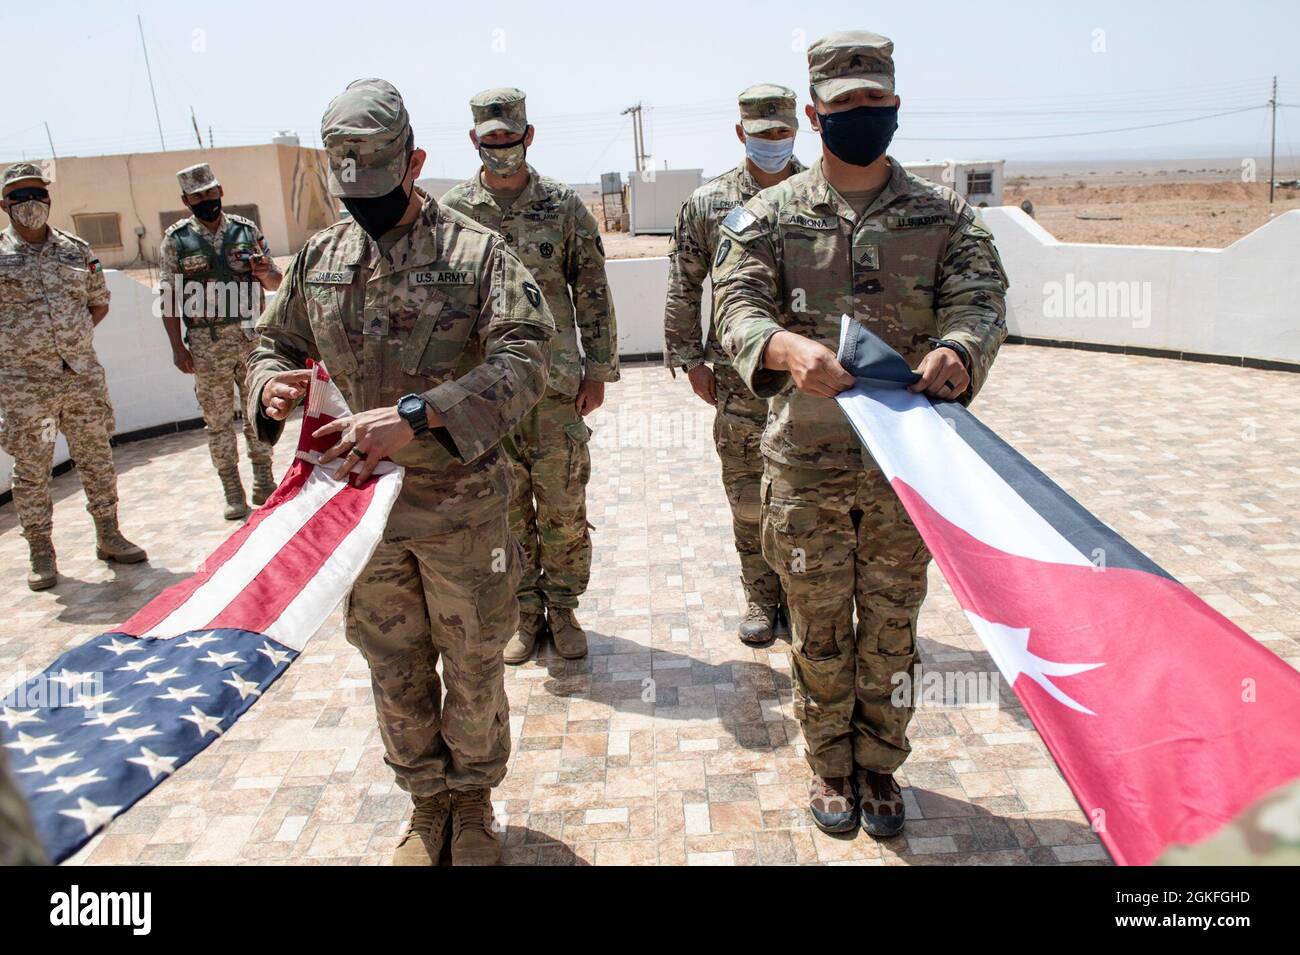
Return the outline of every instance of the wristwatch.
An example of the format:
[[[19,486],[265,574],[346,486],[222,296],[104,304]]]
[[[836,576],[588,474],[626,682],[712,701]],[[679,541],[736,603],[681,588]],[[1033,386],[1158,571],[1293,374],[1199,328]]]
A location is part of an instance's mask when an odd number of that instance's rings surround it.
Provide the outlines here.
[[[397,409],[400,417],[408,423],[417,437],[429,431],[427,415],[427,409],[424,399],[421,395],[413,393],[402,396],[397,403]]]

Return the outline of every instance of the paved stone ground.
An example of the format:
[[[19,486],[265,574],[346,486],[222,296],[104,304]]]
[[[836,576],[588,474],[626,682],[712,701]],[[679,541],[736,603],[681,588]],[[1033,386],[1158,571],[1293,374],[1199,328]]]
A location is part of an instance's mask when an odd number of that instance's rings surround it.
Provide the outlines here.
[[[1005,687],[1000,709],[923,709],[912,724],[913,754],[902,773],[910,817],[905,838],[827,837],[810,826],[800,732],[792,718],[789,645],[749,650],[733,637],[742,605],[726,506],[710,441],[711,412],[659,367],[633,367],[593,421],[597,434],[590,497],[597,560],[580,615],[592,634],[590,658],[569,664],[548,649],[540,660],[508,673],[514,750],[507,781],[494,793],[511,863],[688,863],[1046,864],[1107,860],[1032,727]],[[1020,346],[1006,348],[976,409],[981,417],[1104,520],[1293,666],[1300,663],[1300,381],[1292,375],[1180,362]],[[291,669],[239,723],[109,828],[76,857],[89,862],[384,863],[402,830],[409,803],[382,762],[365,665],[343,638],[337,611]],[[149,565],[112,569],[94,560],[90,525],[75,472],[57,479],[56,539],[64,581],[53,591],[32,595],[23,584],[25,550],[11,505],[0,509],[0,689],[44,667],[62,651],[124,619],[163,587],[182,578],[230,532],[201,431],[128,445],[117,451],[125,530],[151,552]],[[934,569],[920,628],[926,666],[991,672],[994,668]],[[282,469],[293,434],[278,449]]]

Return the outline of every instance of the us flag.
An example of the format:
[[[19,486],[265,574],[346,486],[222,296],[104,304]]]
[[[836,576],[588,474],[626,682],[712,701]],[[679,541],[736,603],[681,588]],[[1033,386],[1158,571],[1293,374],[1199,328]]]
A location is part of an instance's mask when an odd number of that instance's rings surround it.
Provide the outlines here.
[[[9,694],[0,713],[11,770],[28,797],[39,835],[52,861],[61,861],[227,730],[282,674],[350,588],[376,547],[402,483],[402,470],[389,462],[380,463],[373,477],[360,487],[333,474],[337,464],[318,465],[324,442],[313,441],[311,432],[349,411],[323,365],[316,364],[306,398],[302,428],[294,461],[275,493],[187,579],[160,594],[120,626],[64,654],[47,669]]]
[[[899,354],[857,322],[844,317],[838,358],[860,385],[838,396],[840,406],[898,495],[975,631],[1039,732],[1099,838],[1118,864],[1148,864],[1173,845],[1201,842],[1276,787],[1300,777],[1300,674],[1195,595],[1076,501],[959,404],[932,401],[904,389],[918,378]]]

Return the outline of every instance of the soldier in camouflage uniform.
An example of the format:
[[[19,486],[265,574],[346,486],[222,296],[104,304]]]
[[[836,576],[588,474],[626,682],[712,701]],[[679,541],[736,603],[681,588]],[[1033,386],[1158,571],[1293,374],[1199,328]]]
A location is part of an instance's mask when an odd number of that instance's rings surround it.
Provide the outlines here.
[[[583,419],[603,403],[605,383],[619,380],[615,313],[604,270],[604,252],[596,221],[574,190],[559,181],[539,175],[524,159],[535,130],[527,121],[524,92],[511,88],[482,91],[469,101],[475,125],[469,134],[483,163],[480,173],[447,191],[440,202],[499,233],[535,278],[556,324],[548,388],[538,403],[502,445],[509,457],[512,477],[511,526],[524,551],[524,569],[519,591],[521,625],[505,651],[505,662],[518,665],[531,657],[538,638],[548,629],[560,655],[570,660],[586,656],[587,640],[573,613],[589,581],[592,550],[585,492],[591,469],[588,444],[592,431]]]
[[[1275,789],[1249,806],[1214,834],[1195,845],[1172,845],[1160,856],[1155,864],[1168,866],[1247,865],[1300,865],[1300,779]]]
[[[93,349],[94,328],[108,313],[109,294],[98,259],[84,240],[46,225],[50,208],[49,179],[32,163],[17,163],[4,171],[2,205],[12,222],[0,235],[0,446],[13,457],[12,494],[30,554],[29,588],[40,591],[56,585],[58,577],[52,534],[53,509],[49,486],[55,441],[61,430],[80,474],[97,535],[97,556],[102,560],[132,563],[146,560],[146,552],[124,538],[118,526],[116,479],[110,444],[115,425],[105,375]]]
[[[205,420],[211,459],[222,483],[226,501],[224,517],[233,521],[247,516],[248,508],[238,468],[237,438],[234,426],[235,390],[239,391],[242,405],[248,403],[243,391],[252,344],[252,323],[264,306],[263,289],[274,291],[281,283],[281,274],[270,255],[267,242],[255,222],[221,210],[223,190],[208,164],[198,164],[177,172],[183,203],[195,214],[168,227],[160,248],[160,298],[165,327],[172,347],[174,364],[181,372],[195,376],[195,392]],[[261,505],[275,489],[270,447],[258,439],[251,420],[245,419],[243,430],[253,468],[253,505]]]
[[[842,314],[863,323],[911,361],[923,377],[913,388],[945,400],[969,401],[980,389],[1005,333],[1005,275],[991,239],[967,204],[950,190],[910,175],[884,152],[896,126],[892,42],[872,33],[850,32],[830,35],[808,49],[813,102],[807,117],[823,138],[822,158],[809,169],[762,193],[724,219],[712,274],[718,335],[744,382],[771,403],[763,440],[763,553],[781,577],[791,615],[796,716],[801,722],[812,772],[810,808],[817,824],[828,831],[847,831],[859,823],[872,835],[893,835],[903,826],[903,802],[893,775],[909,753],[906,731],[912,709],[891,704],[892,677],[916,664],[916,619],[925,594],[929,553],[882,474],[832,398],[854,382],[835,359]]]
[[[516,627],[520,556],[508,523],[509,469],[498,445],[536,403],[545,387],[553,320],[530,273],[497,234],[439,204],[414,186],[426,155],[416,147],[399,91],[380,79],[357,80],[329,104],[320,133],[329,158],[331,194],[341,196],[352,217],[312,236],[288,269],[283,289],[257,324],[262,335],[249,363],[250,414],[263,438],[274,443],[307,382],[306,359],[323,360],[355,413],[316,432],[339,437],[321,462],[337,458],[363,482],[381,459],[392,458],[406,473],[380,544],[348,596],[345,634],[368,661],[387,761],[416,806],[409,827],[393,858],[397,864],[435,864],[447,844],[455,864],[491,864],[500,858],[500,844],[492,829],[490,789],[504,778],[510,743],[502,650]]]
[[[46,864],[46,857],[34,828],[27,804],[21,792],[10,774],[2,745],[0,745],[0,866]]]
[[[684,369],[697,396],[715,407],[714,438],[722,469],[722,480],[732,509],[734,538],[748,607],[739,627],[740,640],[753,645],[764,645],[786,629],[780,608],[780,580],[761,555],[759,494],[763,465],[760,442],[767,415],[767,401],[749,391],[719,346],[712,321],[706,333],[702,332],[701,303],[703,286],[718,245],[718,226],[723,217],[761,191],[805,169],[791,153],[798,128],[795,92],[779,85],[757,84],[739,94],[741,122],[735,125],[737,136],[746,147],[747,157],[740,165],[699,187],[681,207],[670,248],[669,288],[665,310],[665,362],[671,370]]]

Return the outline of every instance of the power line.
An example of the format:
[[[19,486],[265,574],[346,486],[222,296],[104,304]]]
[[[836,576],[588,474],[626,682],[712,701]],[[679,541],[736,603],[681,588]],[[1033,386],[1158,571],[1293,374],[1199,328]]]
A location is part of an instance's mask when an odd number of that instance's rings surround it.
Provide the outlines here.
[[[1266,104],[1208,114],[1203,116],[1165,122],[1099,130],[1028,136],[996,137],[895,137],[899,141],[932,141],[945,142],[949,141],[990,142],[998,142],[1055,139],[1143,130],[1201,121],[1214,118],[1268,108]]]

